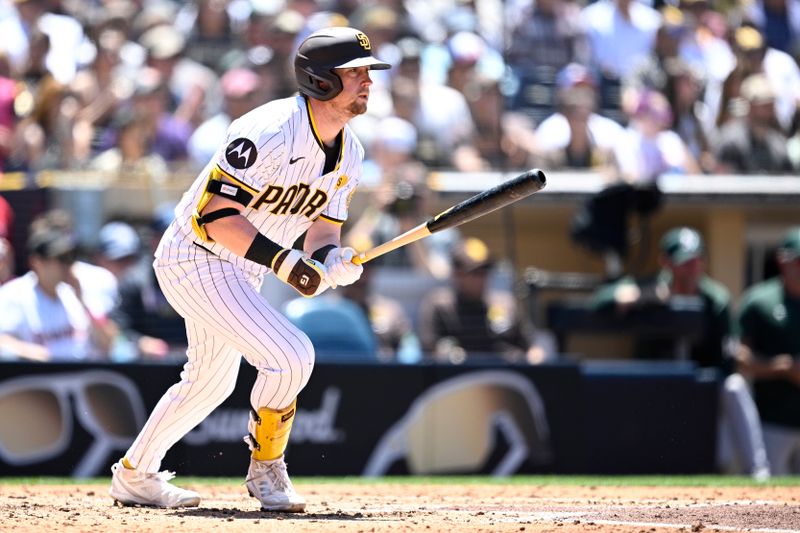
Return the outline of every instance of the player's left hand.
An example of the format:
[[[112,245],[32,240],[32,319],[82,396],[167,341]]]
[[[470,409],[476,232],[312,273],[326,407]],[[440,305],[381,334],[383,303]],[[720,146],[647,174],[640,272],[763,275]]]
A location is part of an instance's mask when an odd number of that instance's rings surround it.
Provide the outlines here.
[[[327,276],[326,267],[319,262],[308,257],[306,253],[298,250],[290,249],[284,249],[275,257],[273,268],[276,277],[291,286],[302,295],[306,297],[312,297],[318,295],[328,288],[329,284],[325,282]]]
[[[328,255],[326,259],[325,265],[327,272],[324,280],[333,288],[340,285],[348,285],[357,281],[361,276],[363,272],[363,266],[353,263],[352,260],[356,254],[355,249],[349,247],[335,248]]]

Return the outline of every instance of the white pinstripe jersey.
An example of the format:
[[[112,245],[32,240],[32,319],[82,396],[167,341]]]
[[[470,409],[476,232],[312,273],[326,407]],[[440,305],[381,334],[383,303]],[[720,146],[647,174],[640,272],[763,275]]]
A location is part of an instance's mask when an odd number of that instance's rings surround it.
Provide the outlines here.
[[[266,273],[269,268],[238,256],[217,243],[203,240],[191,223],[193,215],[205,205],[210,197],[205,191],[209,180],[225,177],[254,196],[241,212],[260,232],[275,242],[288,248],[307,230],[318,217],[340,224],[346,221],[350,199],[360,180],[364,149],[347,125],[341,132],[341,147],[335,167],[324,175],[326,156],[315,126],[310,106],[303,95],[293,97],[270,102],[255,109],[234,121],[228,129],[226,140],[180,201],[175,210],[176,218],[164,236],[155,256],[161,264],[190,259],[196,256],[196,245],[200,244],[221,258],[252,274],[259,275]]]

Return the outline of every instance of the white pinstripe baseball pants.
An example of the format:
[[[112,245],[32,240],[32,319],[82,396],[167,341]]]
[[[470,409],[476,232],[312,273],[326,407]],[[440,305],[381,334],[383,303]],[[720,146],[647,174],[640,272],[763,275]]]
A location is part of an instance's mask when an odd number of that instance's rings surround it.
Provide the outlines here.
[[[181,380],[169,388],[160,400],[126,455],[131,464],[140,471],[157,472],[167,451],[207,416],[233,392],[242,356],[259,371],[249,399],[254,408],[266,407],[279,409],[289,405],[309,380],[314,364],[314,350],[309,338],[269,304],[258,292],[259,280],[250,278],[232,265],[198,248],[193,261],[156,264],[156,275],[168,301],[185,318],[188,338],[187,362],[181,373]]]

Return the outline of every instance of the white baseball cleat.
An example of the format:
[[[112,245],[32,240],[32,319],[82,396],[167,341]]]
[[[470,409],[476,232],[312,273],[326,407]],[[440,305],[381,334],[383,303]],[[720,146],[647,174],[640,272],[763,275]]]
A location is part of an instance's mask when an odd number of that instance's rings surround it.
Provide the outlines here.
[[[200,497],[198,493],[175,486],[168,482],[176,475],[172,472],[146,473],[124,467],[121,460],[111,466],[112,474],[112,483],[109,493],[117,501],[124,505],[139,505],[165,508],[194,507],[199,505]]]
[[[251,496],[259,500],[263,511],[298,512],[303,512],[305,508],[305,500],[296,493],[289,478],[284,460],[280,458],[270,461],[258,461],[251,458],[246,484],[248,490]]]

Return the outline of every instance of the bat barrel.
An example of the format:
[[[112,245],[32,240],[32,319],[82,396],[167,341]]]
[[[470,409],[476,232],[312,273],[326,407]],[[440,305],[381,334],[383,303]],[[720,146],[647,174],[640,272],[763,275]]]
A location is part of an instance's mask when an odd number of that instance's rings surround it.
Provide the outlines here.
[[[430,220],[426,224],[427,228],[431,233],[465,223],[510,204],[537,192],[546,186],[546,177],[543,171],[539,169],[532,169],[520,175],[472,197],[454,206]]]

